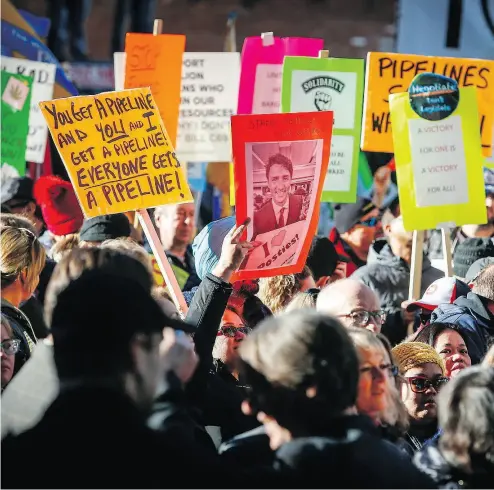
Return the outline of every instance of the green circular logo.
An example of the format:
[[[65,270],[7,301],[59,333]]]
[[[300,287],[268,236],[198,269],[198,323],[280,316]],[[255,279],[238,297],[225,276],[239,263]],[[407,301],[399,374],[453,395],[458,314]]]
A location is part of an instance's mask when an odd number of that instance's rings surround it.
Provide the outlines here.
[[[410,104],[415,113],[424,119],[432,121],[438,121],[446,118],[452,114],[456,109],[458,105],[460,96],[457,82],[450,78],[432,73],[421,73],[414,78],[409,87],[408,91]]]

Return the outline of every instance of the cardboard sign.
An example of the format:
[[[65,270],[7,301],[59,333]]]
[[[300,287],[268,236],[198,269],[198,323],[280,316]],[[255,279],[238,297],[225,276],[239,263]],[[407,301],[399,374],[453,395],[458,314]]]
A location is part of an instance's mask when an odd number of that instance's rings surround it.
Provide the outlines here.
[[[460,87],[473,86],[477,88],[479,119],[483,154],[488,157],[492,151],[492,134],[494,119],[494,61],[484,60],[397,54],[393,53],[380,53],[370,52],[367,57],[365,97],[364,104],[364,126],[362,134],[361,148],[366,151],[385,152],[393,152],[393,140],[391,132],[391,123],[388,100],[390,94],[403,92],[407,90],[410,83],[417,74],[425,72],[432,72],[449,77],[457,81]]]
[[[227,162],[231,160],[231,140],[230,117],[237,112],[238,93],[240,72],[240,53],[222,53],[184,53],[182,73],[182,88],[177,145],[177,156],[183,161],[191,162],[202,161],[222,161]]]
[[[318,224],[320,199],[329,160],[333,122],[333,111],[308,113],[237,116],[232,117],[232,130],[236,200],[236,220],[239,225],[249,216],[252,220],[247,230],[247,240],[255,242],[257,246],[246,258],[232,280],[248,279],[300,272],[305,264],[310,245]]]
[[[311,56],[316,57],[323,48],[323,40],[308,38],[280,38],[271,36],[259,37],[249,37],[245,39],[242,51],[240,85],[238,108],[238,114],[259,114],[280,113],[280,108],[283,60],[286,55],[298,56]]]
[[[2,180],[8,178],[15,178],[19,176],[24,176],[26,172],[26,150],[29,127],[30,103],[33,80],[31,77],[1,71],[1,145],[0,150],[1,154]]]
[[[31,95],[29,121],[29,130],[27,140],[27,147],[25,156],[25,160],[38,163],[44,162],[48,134],[48,129],[45,122],[38,105],[39,102],[52,99],[54,87],[56,71],[56,65],[23,59],[6,57],[2,56],[1,61],[2,69],[10,73],[15,73],[31,77],[33,80]]]
[[[183,169],[174,152],[168,135],[159,115],[159,111],[149,88],[104,93],[93,96],[75,97],[40,103],[41,108],[53,138],[63,160],[86,217],[117,213],[174,203],[189,202],[193,200]]]
[[[127,33],[125,45],[126,58],[125,69],[125,88],[151,87],[151,91],[159,109],[161,117],[169,135],[172,146],[176,145],[176,140],[180,100],[182,60],[185,44],[185,36],[162,34],[158,35],[134,33]]]
[[[393,124],[393,138],[399,191],[400,207],[406,229],[410,231],[432,229],[443,226],[452,227],[467,224],[479,224],[487,222],[482,166],[483,160],[480,148],[480,137],[477,127],[478,114],[476,89],[472,87],[459,89],[459,104],[450,116],[436,121],[422,118],[412,109],[408,93],[390,95],[390,105]]]
[[[364,61],[357,59],[293,57],[286,56],[283,65],[282,112],[299,112],[332,110],[334,114],[334,123],[329,166],[322,193],[322,201],[343,202],[356,202],[356,197],[362,110],[364,79]]]

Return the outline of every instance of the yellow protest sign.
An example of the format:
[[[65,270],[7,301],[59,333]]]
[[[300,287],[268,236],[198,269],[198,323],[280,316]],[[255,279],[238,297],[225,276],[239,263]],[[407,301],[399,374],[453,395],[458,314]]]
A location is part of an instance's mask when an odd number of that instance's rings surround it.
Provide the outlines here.
[[[149,88],[136,89],[103,93],[93,96],[83,96],[66,98],[45,102],[39,104],[53,138],[66,167],[82,208],[86,217],[117,213],[175,203],[189,202],[193,200],[183,168],[177,158]]]
[[[430,93],[422,94],[418,105],[425,107],[424,116],[419,116],[412,107],[409,93],[392,94],[389,101],[393,128],[392,134],[394,146],[400,205],[405,228],[410,231],[459,226],[466,224],[479,224],[487,222],[482,166],[484,162],[481,150],[480,137],[477,127],[478,116],[477,101],[477,90],[473,87],[459,88],[459,101],[456,107],[451,107],[450,114],[445,117],[442,113],[439,120],[431,120],[427,116],[427,111],[443,111],[446,104],[444,95],[430,96]],[[437,94],[445,93],[437,90]]]
[[[361,140],[361,149],[365,151],[386,152],[393,152],[393,140],[391,132],[391,123],[389,107],[389,94],[406,92],[411,81],[418,74],[425,72],[431,72],[449,77],[457,81],[459,87],[466,87],[473,86],[477,88],[479,120],[483,154],[488,157],[492,151],[492,135],[494,119],[494,61],[476,59],[441,57],[388,53],[370,52],[367,57],[366,70],[366,80],[364,106],[364,122]]]

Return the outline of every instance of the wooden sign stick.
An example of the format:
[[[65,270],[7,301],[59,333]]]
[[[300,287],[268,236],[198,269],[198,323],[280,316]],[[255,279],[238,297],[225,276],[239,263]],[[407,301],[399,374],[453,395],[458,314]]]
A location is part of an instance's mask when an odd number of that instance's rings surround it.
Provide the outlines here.
[[[423,260],[423,254],[424,234],[424,230],[415,230],[413,233],[412,256],[410,270],[410,279],[408,299],[412,301],[420,299],[421,289],[422,270]],[[408,330],[407,334],[410,335],[413,333],[413,322],[408,326]]]
[[[442,236],[442,247],[444,260],[446,261],[445,273],[445,277],[453,277],[452,256],[452,246],[450,232],[449,228],[443,227],[441,228]]]
[[[135,212],[137,216],[150,245],[164,279],[169,293],[182,318],[185,318],[188,308],[181,290],[167,257],[162,244],[155,229],[147,209],[141,209]],[[155,19],[153,31],[153,35],[161,35],[163,22],[161,19]]]

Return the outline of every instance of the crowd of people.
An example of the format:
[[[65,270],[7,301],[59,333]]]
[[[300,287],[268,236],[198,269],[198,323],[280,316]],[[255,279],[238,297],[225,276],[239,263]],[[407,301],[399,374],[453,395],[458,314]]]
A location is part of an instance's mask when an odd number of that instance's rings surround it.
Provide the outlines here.
[[[14,192],[3,201],[0,222],[1,312],[1,483],[3,488],[490,488],[494,483],[494,211],[491,190],[486,188],[487,224],[456,229],[453,278],[431,265],[435,234],[428,239],[422,263],[421,298],[408,299],[413,237],[404,227],[397,201],[384,208],[368,198],[334,206],[334,227],[328,237],[314,236],[304,269],[298,273],[232,283],[232,276],[254,245],[242,239],[249,220],[237,227],[234,215],[205,225],[197,234],[194,203],[162,206],[153,210],[154,224],[189,309],[183,319],[165,287],[155,281],[149,244],[130,213],[84,219],[71,184],[53,175],[32,182],[27,176],[16,181]]]

